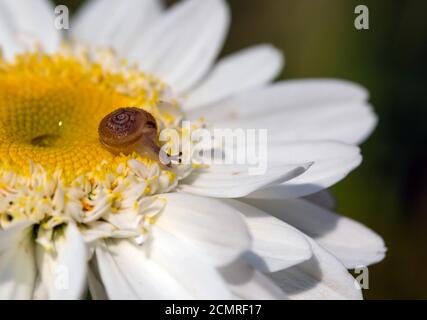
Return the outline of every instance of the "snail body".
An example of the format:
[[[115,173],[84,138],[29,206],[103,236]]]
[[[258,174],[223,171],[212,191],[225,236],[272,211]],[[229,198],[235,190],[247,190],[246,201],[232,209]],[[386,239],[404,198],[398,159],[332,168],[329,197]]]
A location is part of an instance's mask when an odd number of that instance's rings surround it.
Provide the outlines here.
[[[103,118],[100,123],[98,131],[101,144],[112,153],[116,155],[122,154],[127,155],[137,152],[139,154],[161,162],[163,164],[169,165],[172,159],[171,156],[164,152],[159,145],[158,140],[158,127],[155,118],[148,112],[140,108],[132,107],[118,109]]]

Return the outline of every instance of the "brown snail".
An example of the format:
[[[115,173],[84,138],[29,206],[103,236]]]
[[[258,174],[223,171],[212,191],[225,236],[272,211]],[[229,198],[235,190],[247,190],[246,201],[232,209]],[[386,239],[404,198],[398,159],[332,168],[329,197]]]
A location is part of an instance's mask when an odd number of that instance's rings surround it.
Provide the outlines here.
[[[161,162],[163,164],[170,165],[173,160],[181,162],[180,156],[172,156],[168,154],[159,146],[158,139],[158,128],[156,120],[150,113],[135,107],[127,107],[118,109],[104,117],[100,123],[98,130],[100,141],[104,147],[112,153],[117,155],[122,154],[127,155],[136,152],[142,155]]]

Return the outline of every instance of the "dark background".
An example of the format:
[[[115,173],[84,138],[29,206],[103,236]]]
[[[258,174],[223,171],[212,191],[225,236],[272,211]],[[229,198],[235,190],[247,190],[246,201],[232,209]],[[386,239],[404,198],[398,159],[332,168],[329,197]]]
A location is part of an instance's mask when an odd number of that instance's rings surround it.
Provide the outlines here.
[[[426,144],[427,136],[427,63],[427,26],[425,15],[427,11],[427,2],[418,0],[373,0],[369,1],[335,0],[229,0],[233,16],[231,31],[223,55],[254,44],[269,42],[282,49],[286,53],[287,66],[280,79],[315,77],[335,77],[355,81],[367,87],[371,93],[371,100],[380,119],[379,125],[373,136],[363,145],[364,161],[363,165],[333,189],[338,201],[340,213],[354,218],[371,227],[383,236],[389,249],[386,260],[370,268],[370,290],[365,291],[365,297],[373,299],[408,298],[427,299],[427,152]],[[360,4],[368,5],[370,12],[370,30],[359,31],[354,28],[354,8]],[[73,11],[85,0],[57,0],[57,4],[65,4]]]

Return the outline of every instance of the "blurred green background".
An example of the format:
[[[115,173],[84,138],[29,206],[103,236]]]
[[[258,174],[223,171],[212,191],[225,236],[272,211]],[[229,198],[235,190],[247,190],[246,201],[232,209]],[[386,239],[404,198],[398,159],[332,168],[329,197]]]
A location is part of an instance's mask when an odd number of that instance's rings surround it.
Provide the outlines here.
[[[365,297],[373,299],[410,298],[427,299],[427,169],[427,124],[427,26],[424,15],[427,9],[427,2],[416,0],[372,1],[334,0],[229,0],[233,16],[231,31],[223,55],[254,44],[268,42],[282,49],[286,53],[287,65],[281,78],[331,77],[351,80],[366,86],[371,93],[371,100],[380,119],[379,125],[373,136],[362,146],[364,157],[364,164],[346,179],[333,188],[342,214],[352,217],[371,227],[383,236],[389,249],[386,260],[370,268],[370,289],[365,291]],[[354,28],[354,8],[360,4],[368,5],[370,12],[370,30],[359,31]],[[56,0],[58,4],[68,5],[73,11],[85,0]]]

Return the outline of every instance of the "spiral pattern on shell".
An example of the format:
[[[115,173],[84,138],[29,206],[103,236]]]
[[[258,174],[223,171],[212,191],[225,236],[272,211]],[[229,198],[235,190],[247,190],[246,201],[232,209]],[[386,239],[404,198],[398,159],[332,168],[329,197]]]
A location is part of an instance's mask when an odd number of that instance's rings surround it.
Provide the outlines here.
[[[134,107],[130,108],[121,108],[106,116],[101,122],[99,126],[99,136],[102,143],[106,146],[112,148],[126,149],[128,146],[137,142],[143,137],[154,139],[157,132],[157,126],[154,117],[149,113],[139,108]]]

